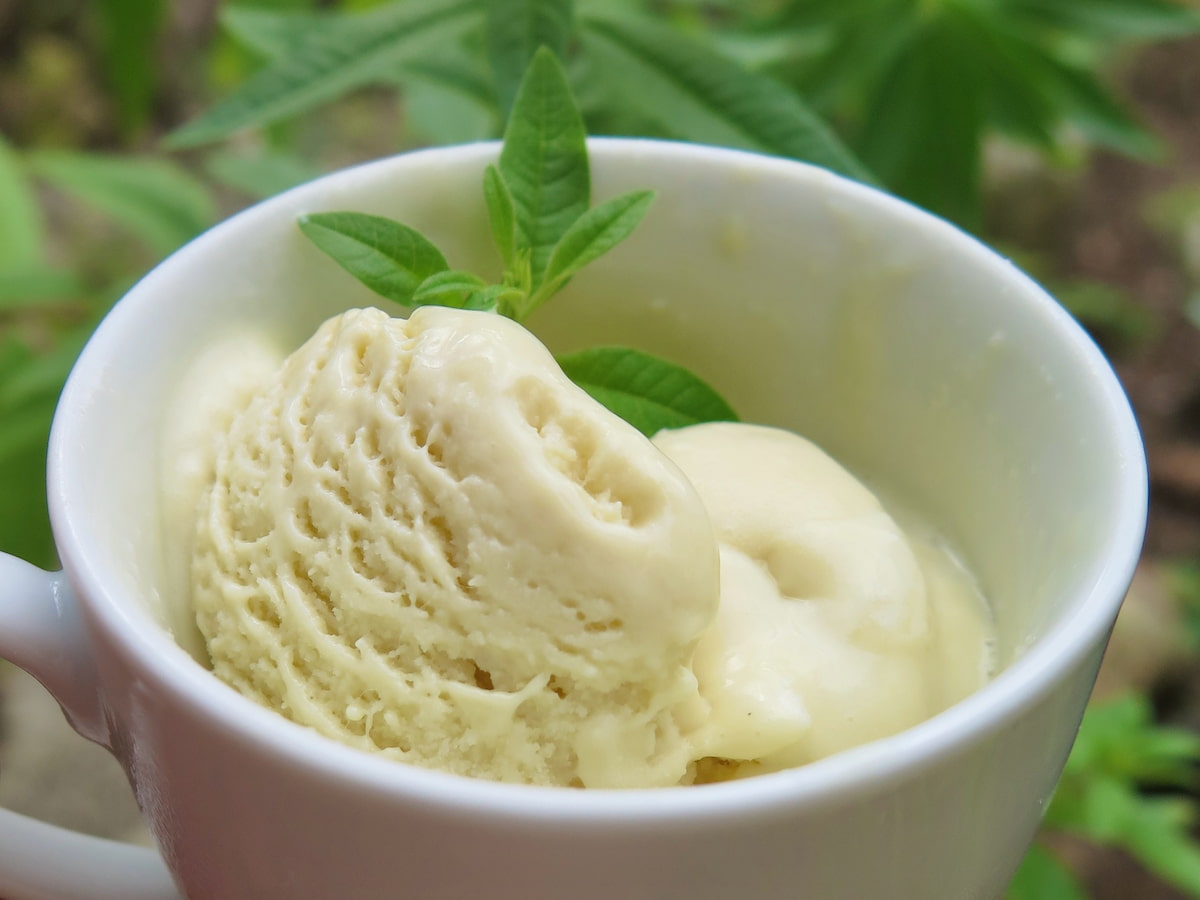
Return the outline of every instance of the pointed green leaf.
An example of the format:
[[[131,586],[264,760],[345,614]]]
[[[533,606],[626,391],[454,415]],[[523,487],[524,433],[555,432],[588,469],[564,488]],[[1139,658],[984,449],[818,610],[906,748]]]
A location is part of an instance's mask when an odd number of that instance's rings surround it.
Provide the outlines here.
[[[523,296],[522,292],[517,289],[507,285],[490,285],[480,290],[472,292],[466,299],[463,308],[471,310],[488,311],[496,311],[511,318],[510,314],[515,304],[519,303]]]
[[[1152,159],[1161,157],[1163,149],[1159,141],[1129,115],[1091,72],[1067,64],[1057,59],[1047,59],[1043,77],[1047,89],[1056,94],[1063,109],[1062,114],[1065,119],[1075,125],[1092,141],[1128,155]]]
[[[983,74],[983,86],[997,124],[1016,135],[1048,148],[1056,142],[1051,130],[1062,122],[1074,124],[1092,141],[1133,156],[1154,157],[1162,150],[1155,138],[1131,118],[1092,71],[1069,63],[1042,40],[1033,39],[1030,29],[971,6],[959,6],[953,23],[959,26],[960,41],[969,48]]]
[[[980,210],[980,175],[984,93],[984,76],[976,58],[948,19],[930,20],[888,70],[869,110],[856,146],[866,162],[889,188],[913,202],[968,228],[977,224]]]
[[[1015,14],[1041,25],[1050,25],[1070,33],[1122,40],[1165,38],[1192,34],[1200,31],[1200,9],[1178,0],[1004,0],[1003,6]]]
[[[170,136],[167,142],[172,147],[182,147],[211,142],[247,127],[266,124],[314,107],[368,83],[387,79],[403,61],[428,56],[430,45],[458,35],[477,21],[476,0],[403,0],[364,14],[346,18],[338,27],[305,31],[288,49],[226,99]]]
[[[675,135],[687,140],[742,148],[804,160],[863,181],[871,181],[866,169],[793,91],[768,76],[748,70],[672,28],[636,19],[589,15],[582,33],[587,49],[603,70],[602,82],[621,94],[624,100],[646,114],[660,118]]]
[[[347,22],[352,22],[354,17],[301,10],[279,10],[251,5],[233,5],[222,7],[219,16],[221,24],[239,42],[266,58],[277,58],[285,55],[298,43],[309,39],[314,32],[336,30]]]
[[[487,0],[486,36],[488,54],[502,111],[507,112],[511,107],[524,75],[538,48],[544,46],[564,59],[574,20],[574,0]]]
[[[30,155],[33,171],[58,189],[109,215],[127,227],[151,248],[161,254],[169,253],[209,226],[216,218],[215,205],[206,187],[184,169],[164,159],[150,157],[112,156],[64,151],[45,151]]]
[[[814,110],[860,109],[877,88],[881,74],[907,45],[919,23],[904,6],[907,0],[875,0],[869,8],[847,4],[838,7],[844,14],[831,19],[837,27],[829,29],[824,48],[800,56],[778,70],[777,77],[799,90],[800,94]],[[878,21],[889,21],[889,28],[877,28]]]
[[[0,268],[31,265],[37,262],[42,253],[43,227],[39,206],[21,160],[15,150],[0,135]]]
[[[486,286],[483,279],[465,271],[448,269],[429,276],[421,282],[412,295],[411,306],[430,305],[438,305],[459,308],[463,307],[468,296]]]
[[[632,233],[645,215],[654,199],[654,191],[635,191],[613,198],[591,209],[577,220],[555,246],[547,266],[544,282],[529,309],[520,311],[522,319],[562,287],[575,272],[606,253]]]
[[[568,377],[600,403],[645,434],[651,436],[664,428],[675,428],[707,421],[737,421],[737,416],[728,404],[712,387],[690,372],[671,362],[635,349],[622,347],[597,347],[561,356],[556,359]]]
[[[1049,52],[987,9],[963,6],[958,9],[954,22],[958,39],[962,45],[969,48],[978,72],[986,109],[994,125],[1014,137],[1047,150],[1056,144],[1054,129],[1058,124],[1060,109],[1055,97],[1047,87],[1044,71]]]
[[[358,16],[294,10],[280,11],[252,6],[232,6],[222,10],[221,21],[237,40],[269,59],[283,57],[295,45],[311,39],[315,33],[332,33],[349,28],[353,32]],[[479,54],[466,52],[461,48],[448,44],[436,54],[410,59],[407,54],[396,65],[380,67],[379,81],[404,85],[411,90],[415,78],[419,84],[432,84],[467,98],[493,114],[498,106],[490,70]],[[494,137],[497,129],[493,126],[487,134]],[[406,113],[412,98],[407,98]]]
[[[561,64],[552,51],[543,48],[536,53],[516,98],[505,133],[499,168],[511,192],[515,211],[519,247],[528,247],[531,252],[531,275],[533,288],[539,285],[554,245],[590,204],[590,177],[584,126]]]
[[[422,58],[402,63],[397,79],[408,82],[410,76],[415,76],[456,92],[475,101],[480,106],[495,112],[498,104],[496,92],[490,80],[490,74],[477,56],[454,49],[449,48],[435,57]]]
[[[316,245],[347,271],[373,291],[388,299],[403,305],[411,305],[415,290],[428,277],[448,268],[445,258],[435,246],[413,229],[384,217],[348,212],[307,215],[299,219],[299,227]]]
[[[123,130],[128,134],[134,133],[147,123],[156,87],[158,82],[156,43],[166,8],[165,0],[101,0],[96,4],[101,24],[99,45],[106,79],[116,100],[119,117]]]
[[[511,192],[498,168],[489,163],[484,172],[484,193],[494,239],[505,268],[512,267],[516,257],[516,244],[517,236],[514,203]]]
[[[1035,843],[1027,853],[1008,891],[1007,900],[1088,900],[1088,894],[1078,879],[1053,853]]]

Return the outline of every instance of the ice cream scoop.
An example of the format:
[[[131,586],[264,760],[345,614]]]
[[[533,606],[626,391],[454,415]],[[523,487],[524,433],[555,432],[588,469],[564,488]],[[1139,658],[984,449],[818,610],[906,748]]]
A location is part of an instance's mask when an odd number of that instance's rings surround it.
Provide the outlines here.
[[[693,755],[691,740],[707,712],[690,665],[695,647],[715,616],[719,586],[717,546],[704,506],[685,476],[641,434],[588,397],[564,376],[545,347],[520,325],[493,314],[424,306],[403,321],[371,309],[349,311],[327,322],[239,412],[216,446],[212,483],[200,499],[191,571],[193,604],[215,673],[244,694],[331,737],[414,764],[503,781],[595,787],[672,785],[684,778]]]
[[[682,469],[701,496],[720,542],[721,598],[717,622],[701,639],[692,665],[712,711],[696,742],[698,756],[755,763],[749,771],[764,772],[800,765],[916,725],[982,685],[990,666],[984,603],[968,576],[945,551],[918,534],[907,533],[862,483],[814,444],[786,430],[738,423],[711,423],[658,433],[654,443]]]
[[[192,547],[191,587],[196,619],[216,674],[245,695],[331,737],[414,764],[500,781],[595,787],[652,787],[727,779],[799,765],[913,726],[979,687],[990,670],[984,606],[970,579],[941,547],[900,526],[862,483],[810,441],[779,428],[716,422],[661,432],[651,442],[569,381],[544,346],[526,329],[500,315],[423,306],[404,321],[374,309],[352,310],[328,321],[273,373],[270,349],[234,344],[246,364],[239,370],[223,350],[221,390],[240,411],[227,411],[216,396],[193,403],[220,434],[215,451],[182,465],[176,494],[201,493]]]

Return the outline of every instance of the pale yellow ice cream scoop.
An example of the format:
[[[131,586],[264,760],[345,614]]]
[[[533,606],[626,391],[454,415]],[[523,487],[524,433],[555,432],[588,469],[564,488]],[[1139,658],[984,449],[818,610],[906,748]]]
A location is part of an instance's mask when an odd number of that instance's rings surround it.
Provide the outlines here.
[[[764,772],[801,765],[918,724],[983,685],[991,665],[983,603],[969,577],[946,552],[911,529],[906,533],[863,484],[814,444],[793,433],[771,427],[712,422],[657,434],[654,443],[681,467],[704,501],[720,542],[721,600],[716,624],[702,637],[692,664],[711,713],[696,741],[697,756],[757,761],[737,774]]]
[[[497,315],[426,306],[404,321],[372,309],[350,311],[326,323],[240,411],[216,447],[213,482],[200,500],[191,573],[194,609],[216,674],[249,697],[333,738],[419,765],[503,781],[595,787],[672,785],[685,778],[692,755],[691,739],[707,713],[691,668],[693,650],[717,611],[719,583],[717,546],[704,506],[684,475],[644,437],[568,381],[543,345],[519,325]]]

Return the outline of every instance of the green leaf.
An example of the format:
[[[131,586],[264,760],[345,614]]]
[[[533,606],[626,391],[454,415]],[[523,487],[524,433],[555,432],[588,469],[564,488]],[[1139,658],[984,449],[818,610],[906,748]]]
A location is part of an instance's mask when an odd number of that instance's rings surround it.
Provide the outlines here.
[[[30,185],[21,160],[14,149],[0,135],[0,268],[34,264],[41,257],[43,237],[43,224],[36,198]]]
[[[103,155],[62,151],[42,151],[30,156],[33,171],[54,186],[119,221],[159,254],[169,253],[209,226],[216,217],[215,205],[203,184],[180,167],[160,158]]]
[[[777,25],[771,27],[742,29],[732,28],[712,32],[709,36],[721,54],[752,70],[761,71],[787,64],[797,57],[807,56],[820,50],[826,44],[823,35],[807,29],[791,29]]]
[[[1128,115],[1093,71],[1068,62],[1052,43],[1026,26],[994,14],[989,8],[964,5],[956,7],[953,22],[958,28],[961,43],[970,47],[970,53],[982,71],[983,83],[995,124],[1007,131],[1046,149],[1057,143],[1052,130],[1063,121],[1077,126],[1089,140],[1133,156],[1154,157],[1162,152],[1158,141]]]
[[[602,81],[645,114],[660,118],[673,133],[686,140],[741,148],[804,160],[866,182],[872,177],[834,134],[792,90],[763,74],[752,72],[671,28],[630,18],[586,17],[583,33],[585,44],[603,72]]]
[[[1130,694],[1101,703],[1093,703],[1086,712],[1065,771],[1067,776],[1088,777],[1099,774],[1116,777],[1126,781],[1186,785],[1194,779],[1194,765],[1200,761],[1200,734],[1156,724],[1148,698],[1139,694]]]
[[[1121,843],[1152,873],[1194,897],[1200,896],[1200,849],[1189,831],[1195,812],[1194,803],[1188,800],[1137,797],[1137,803],[1129,810],[1129,820]]]
[[[1004,0],[1003,5],[1013,13],[1043,25],[1059,28],[1069,33],[1124,40],[1165,38],[1187,35],[1200,31],[1200,10],[1177,0]]]
[[[286,51],[220,103],[170,136],[167,145],[178,148],[211,142],[248,127],[267,124],[327,102],[367,83],[386,79],[402,61],[427,56],[431,45],[459,34],[477,20],[476,0],[401,0],[365,14],[345,18],[337,27],[305,30]]]
[[[422,281],[412,295],[411,306],[430,305],[437,305],[462,308],[468,296],[486,286],[485,280],[465,271],[448,269],[433,274]]]
[[[57,302],[79,298],[84,292],[84,287],[74,273],[41,264],[0,269],[0,311],[19,309],[52,304]]]
[[[1074,67],[1056,59],[1049,59],[1043,76],[1047,89],[1055,93],[1063,107],[1062,117],[1078,127],[1090,140],[1131,156],[1153,159],[1161,156],[1163,152],[1160,142],[1128,114],[1091,72]]]
[[[517,235],[514,202],[511,192],[499,169],[489,163],[484,172],[484,194],[493,236],[503,263],[506,269],[512,267],[516,258],[516,249]]]
[[[406,130],[424,141],[434,144],[464,143],[497,137],[501,129],[501,120],[490,70],[479,52],[471,52],[460,46],[448,46],[437,54],[401,64],[391,79],[402,86]]]
[[[429,276],[448,268],[446,260],[438,249],[414,229],[383,217],[350,212],[307,215],[299,219],[299,227],[316,245],[347,271],[372,290],[384,297],[404,305],[411,305],[416,288]]]
[[[257,6],[224,6],[219,15],[220,23],[236,40],[264,57],[275,58],[285,55],[296,43],[309,39],[314,32],[334,30],[353,18],[347,16],[299,10],[278,10]]]
[[[969,46],[969,51],[976,61],[987,109],[994,125],[1013,136],[1044,149],[1054,148],[1056,141],[1054,130],[1061,115],[1057,99],[1045,84],[1045,69],[1049,55],[1046,50],[987,9],[963,5],[958,9],[955,24],[961,42]]]
[[[635,108],[623,94],[613,89],[604,60],[590,50],[575,57],[569,74],[589,134],[624,135],[665,139],[678,138],[663,122],[661,115],[649,115],[640,107]]]
[[[574,0],[487,0],[486,32],[488,57],[492,68],[501,110],[506,113],[511,108],[522,80],[537,50],[544,45],[560,58],[565,58],[567,44],[573,28]]]
[[[464,305],[465,310],[497,311],[501,314],[512,318],[511,312],[514,307],[524,296],[521,291],[512,286],[502,285],[491,285],[473,293],[468,296]]]
[[[820,31],[828,31],[823,49],[791,61],[777,70],[779,78],[786,83],[795,86],[810,105],[817,111],[859,110],[878,88],[880,75],[906,47],[919,23],[905,5],[906,0],[877,0],[868,8],[847,4],[837,7],[844,15],[827,14],[822,21],[836,24],[836,28],[827,29],[817,26]],[[883,30],[877,26],[879,21],[889,21],[889,27]],[[796,6],[808,7],[808,2]]]
[[[867,163],[891,189],[915,203],[969,228],[978,223],[980,208],[980,173],[983,120],[983,76],[969,44],[964,42],[951,20],[931,20],[896,59],[883,78],[858,140],[858,148]]]
[[[96,5],[100,18],[101,31],[100,48],[105,75],[116,101],[121,125],[126,134],[133,134],[147,123],[156,87],[158,83],[156,43],[166,8],[165,0],[101,0]]]
[[[1086,889],[1074,874],[1053,853],[1035,843],[1027,853],[1008,891],[1007,900],[1088,900]]]
[[[497,96],[486,69],[474,55],[448,49],[435,57],[423,58],[401,64],[399,78],[407,83],[409,76],[414,75],[445,88],[455,91],[472,100],[480,106],[492,111],[498,107]]]
[[[710,386],[692,373],[668,361],[632,348],[618,347],[596,347],[557,357],[564,372],[593,398],[646,435],[651,436],[660,430],[711,421],[737,421],[737,416],[725,400]]]
[[[548,263],[542,287],[531,299],[530,308],[520,311],[520,319],[524,318],[564,285],[575,272],[606,253],[632,233],[645,215],[654,199],[654,192],[645,190],[627,193],[607,201],[589,210],[572,225],[555,246]]]
[[[482,105],[473,97],[454,86],[450,86],[406,68],[397,73],[396,81],[403,82],[404,125],[406,142],[433,145],[469,143],[496,137],[499,117],[491,106]]]
[[[584,125],[560,62],[551,50],[543,48],[536,53],[518,93],[505,132],[499,168],[511,192],[514,204],[519,248],[526,247],[531,251],[531,281],[534,288],[539,285],[553,247],[572,224],[588,209],[590,202],[590,176]]]
[[[321,173],[318,169],[296,156],[282,153],[259,153],[248,155],[217,150],[205,160],[205,170],[218,182],[256,199],[263,199],[318,177]]]
[[[1090,780],[1081,797],[1081,814],[1070,830],[1100,844],[1125,849],[1138,859],[1149,871],[1193,896],[1200,896],[1200,848],[1191,836],[1190,827],[1195,818],[1195,803],[1189,799],[1150,797],[1144,796],[1132,785],[1110,777],[1097,777]]]

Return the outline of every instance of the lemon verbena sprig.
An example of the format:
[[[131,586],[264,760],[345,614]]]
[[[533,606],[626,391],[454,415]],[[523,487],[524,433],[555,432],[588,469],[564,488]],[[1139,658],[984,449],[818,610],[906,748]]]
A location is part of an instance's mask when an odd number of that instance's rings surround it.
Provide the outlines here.
[[[574,274],[632,234],[655,200],[652,190],[632,191],[592,206],[585,124],[561,63],[553,52],[543,47],[535,54],[519,87],[506,128],[499,160],[484,170],[483,188],[492,234],[504,268],[499,283],[489,283],[472,272],[451,268],[441,251],[417,230],[385,217],[353,212],[318,213],[300,217],[299,227],[315,244],[371,290],[403,306],[437,305],[495,312],[521,323],[569,282]],[[703,380],[671,362],[632,348],[600,346],[557,358],[567,375],[604,405],[647,434],[702,421],[737,419],[729,405]]]

